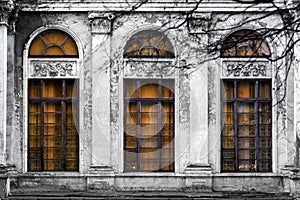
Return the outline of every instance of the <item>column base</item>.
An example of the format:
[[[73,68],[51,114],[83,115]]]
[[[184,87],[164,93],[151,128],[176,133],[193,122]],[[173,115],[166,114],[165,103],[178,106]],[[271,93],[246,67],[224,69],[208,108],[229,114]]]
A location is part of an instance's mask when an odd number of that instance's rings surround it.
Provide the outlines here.
[[[191,164],[187,166],[185,170],[186,174],[210,174],[212,173],[212,169],[210,164],[206,163],[199,163],[195,164]]]
[[[107,175],[114,175],[114,169],[110,166],[103,166],[97,165],[94,165],[90,166],[90,167],[88,171],[91,174]]]

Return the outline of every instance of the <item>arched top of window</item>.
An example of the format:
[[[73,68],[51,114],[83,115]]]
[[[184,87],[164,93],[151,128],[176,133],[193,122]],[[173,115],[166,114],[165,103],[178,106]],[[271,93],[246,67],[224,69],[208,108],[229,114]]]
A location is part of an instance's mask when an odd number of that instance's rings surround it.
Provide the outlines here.
[[[225,39],[221,52],[221,56],[224,57],[269,57],[270,55],[270,51],[269,47],[267,43],[261,35],[256,32],[252,30],[241,30],[233,33]]]
[[[51,29],[52,30],[47,30],[41,33],[34,38],[30,46],[29,53],[29,57],[78,57],[78,49],[76,44],[74,40],[71,36],[64,32],[63,31]]]
[[[123,57],[128,58],[142,58],[140,57],[147,58],[174,58],[174,50],[173,46],[168,38],[162,33],[158,31],[154,30],[145,30],[137,33],[130,38],[126,44]]]

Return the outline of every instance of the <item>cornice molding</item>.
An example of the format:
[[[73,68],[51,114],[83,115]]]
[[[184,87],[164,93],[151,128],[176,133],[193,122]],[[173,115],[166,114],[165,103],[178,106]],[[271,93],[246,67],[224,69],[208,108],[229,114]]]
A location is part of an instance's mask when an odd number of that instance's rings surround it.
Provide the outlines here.
[[[0,24],[4,24],[8,26],[8,20],[10,15],[15,7],[15,1],[13,0],[0,0]]]

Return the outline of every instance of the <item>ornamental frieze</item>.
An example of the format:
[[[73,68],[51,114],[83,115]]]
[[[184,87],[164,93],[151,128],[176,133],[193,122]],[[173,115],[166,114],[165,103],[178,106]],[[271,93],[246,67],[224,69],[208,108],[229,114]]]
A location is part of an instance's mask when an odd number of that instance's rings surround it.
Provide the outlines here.
[[[30,64],[30,77],[37,77],[35,78],[42,77],[46,78],[48,77],[52,78],[59,77],[76,77],[77,75],[77,68],[76,61],[32,61]]]
[[[224,77],[237,77],[235,78],[242,77],[271,77],[271,70],[270,66],[268,62],[249,62],[245,61],[241,62],[231,61],[233,62],[223,62],[223,66],[222,75]]]
[[[171,61],[165,61],[161,62],[155,61],[145,61],[141,62],[137,61],[127,61],[124,72],[125,77],[174,77],[175,75],[175,68]]]

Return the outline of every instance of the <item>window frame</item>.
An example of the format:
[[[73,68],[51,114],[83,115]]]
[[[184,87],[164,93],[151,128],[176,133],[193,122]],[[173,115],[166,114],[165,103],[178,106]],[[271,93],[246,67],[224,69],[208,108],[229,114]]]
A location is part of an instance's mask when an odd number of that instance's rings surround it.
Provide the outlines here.
[[[28,79],[28,116],[26,120],[28,125],[27,130],[28,134],[27,143],[28,147],[27,154],[27,171],[32,172],[53,172],[57,171],[66,172],[68,171],[73,172],[79,172],[79,152],[80,148],[79,141],[79,113],[80,115],[79,108],[79,85],[77,79]],[[44,162],[52,159],[46,159],[44,156],[45,144],[44,146],[45,131],[44,133],[45,123],[44,117],[45,111],[46,103],[58,103],[61,102],[61,119],[62,141],[61,152],[62,156],[61,160],[62,164],[62,169],[58,170],[49,170],[45,169]],[[30,165],[30,160],[40,160],[38,159],[31,159],[30,154],[30,125],[29,106],[31,102],[37,103],[41,103],[41,110],[40,117],[41,115],[41,120],[40,145],[41,145],[40,150],[40,156],[41,170],[31,170]],[[76,170],[66,170],[66,154],[68,147],[66,143],[68,134],[66,130],[67,126],[67,117],[66,119],[67,112],[66,107],[66,103],[71,103],[73,108],[73,103],[75,103],[76,121],[75,120],[76,138],[76,154],[77,152],[76,159]],[[43,97],[44,82],[49,80],[55,80],[61,81],[62,97]],[[33,97],[31,98],[29,94],[30,90],[29,86],[31,81],[40,81],[40,97]],[[66,82],[71,80],[74,81],[74,85],[76,90],[76,97],[67,97],[66,95],[67,91]],[[74,90],[74,87],[71,89]],[[55,134],[52,135],[55,136]]]
[[[273,171],[273,156],[274,152],[273,151],[273,116],[272,93],[272,79],[247,79],[246,80],[240,79],[221,79],[222,85],[223,85],[221,97],[221,103],[222,101],[221,110],[221,139],[220,143],[221,157],[221,172],[224,173],[268,173]],[[253,171],[249,170],[239,170],[238,166],[239,160],[238,151],[243,148],[238,148],[238,128],[239,124],[238,123],[238,108],[237,103],[241,102],[248,102],[246,103],[253,102],[254,104],[254,113],[253,111],[255,122],[255,148],[254,146],[255,154],[255,167]],[[224,150],[223,143],[224,137],[223,133],[225,125],[224,122],[224,110],[223,110],[225,102],[232,102],[234,107],[233,116],[234,120],[232,124],[233,126],[234,148],[233,146],[234,152],[234,171],[228,171],[224,170],[224,165],[223,161],[225,160],[223,154]],[[270,134],[269,138],[270,146],[264,149],[269,149],[270,154],[269,157],[269,166],[270,164],[269,170],[265,171],[259,171],[259,150],[265,148],[261,148],[259,140],[261,136],[259,136],[259,125],[267,125],[270,127],[269,134]],[[245,82],[250,81],[255,82],[255,98],[237,98],[237,82]],[[268,82],[270,86],[270,98],[259,98],[259,84],[262,82]],[[226,98],[224,94],[224,82],[234,82],[234,93],[232,98]],[[269,115],[270,119],[270,124],[259,124],[259,115],[263,113]],[[270,104],[269,112],[259,112],[259,104],[264,102]],[[244,137],[246,138],[250,138],[250,134]],[[249,126],[249,124],[244,124],[243,126]]]
[[[169,90],[173,92],[173,98],[164,98],[160,95],[162,95],[162,88],[165,80],[172,82],[172,87],[175,87],[175,79],[153,79],[147,80],[149,79],[127,78],[123,78],[123,92],[124,96],[123,99],[124,105],[123,112],[123,124],[124,130],[122,135],[123,137],[123,173],[138,172],[155,172],[174,173],[175,171],[175,123],[175,91]],[[137,144],[136,151],[137,157],[136,162],[137,170],[126,170],[126,153],[127,149],[133,149],[131,148],[126,148],[126,129],[127,125],[126,120],[126,105],[129,103],[137,103],[138,126],[141,121],[141,113],[140,109],[142,102],[153,103],[159,102],[158,114],[158,129],[161,131],[158,131],[158,140],[157,149],[159,153],[157,160],[158,160],[158,170],[142,170],[140,164],[141,160],[139,155],[141,152],[141,138],[138,138],[141,134],[141,128],[136,128],[138,129],[136,134],[138,137],[136,137]],[[173,135],[173,141],[172,156],[173,154],[172,161],[173,159],[172,166],[173,170],[163,170],[161,169],[163,165],[162,162],[163,159],[161,150],[162,148],[162,131],[161,127],[162,123],[161,121],[162,117],[162,111],[163,107],[162,104],[166,102],[172,103],[173,117],[172,115],[173,121],[172,129]],[[159,93],[157,98],[142,98],[138,97],[140,89],[142,86],[139,82],[155,83],[158,85],[158,89]],[[126,97],[126,87],[128,82],[134,81],[136,85],[137,96],[136,98]]]

